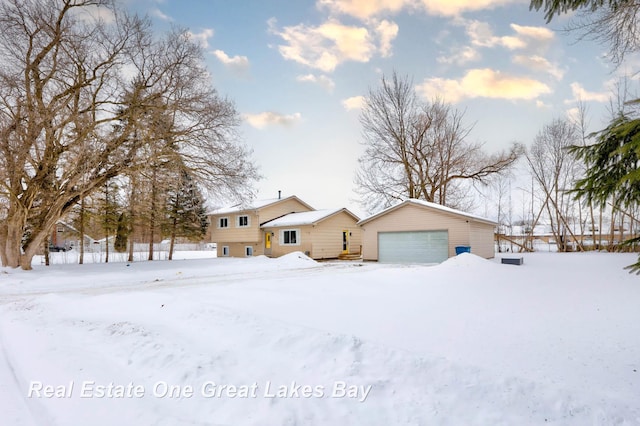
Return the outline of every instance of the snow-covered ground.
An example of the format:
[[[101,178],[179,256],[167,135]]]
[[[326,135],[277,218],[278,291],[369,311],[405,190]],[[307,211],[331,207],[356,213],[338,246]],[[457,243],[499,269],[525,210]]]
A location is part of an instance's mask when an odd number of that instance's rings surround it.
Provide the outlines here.
[[[524,266],[503,265],[465,253],[436,266],[397,266],[354,262],[317,263],[298,253],[277,259],[203,259],[105,264],[36,266],[31,272],[0,268],[0,425],[580,425],[640,425],[640,278],[621,269],[637,259],[634,254],[578,253],[526,253]]]

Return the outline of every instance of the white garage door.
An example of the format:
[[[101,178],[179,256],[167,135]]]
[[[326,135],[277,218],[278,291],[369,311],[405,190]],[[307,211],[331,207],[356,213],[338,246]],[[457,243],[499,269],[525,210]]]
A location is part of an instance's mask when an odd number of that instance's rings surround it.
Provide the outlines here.
[[[388,263],[440,263],[448,258],[448,231],[415,231],[413,232],[382,232],[378,233],[378,248],[379,254],[378,258],[379,262]]]

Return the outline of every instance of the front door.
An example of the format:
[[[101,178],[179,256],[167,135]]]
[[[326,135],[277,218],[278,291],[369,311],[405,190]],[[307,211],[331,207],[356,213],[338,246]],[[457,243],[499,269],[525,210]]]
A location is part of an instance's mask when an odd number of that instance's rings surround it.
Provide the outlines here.
[[[343,230],[342,233],[342,253],[344,254],[348,254],[349,252],[349,231],[347,230]]]
[[[271,254],[271,243],[272,245],[271,239],[272,237],[271,232],[265,232],[264,238],[265,246],[265,254],[266,256],[270,256]]]

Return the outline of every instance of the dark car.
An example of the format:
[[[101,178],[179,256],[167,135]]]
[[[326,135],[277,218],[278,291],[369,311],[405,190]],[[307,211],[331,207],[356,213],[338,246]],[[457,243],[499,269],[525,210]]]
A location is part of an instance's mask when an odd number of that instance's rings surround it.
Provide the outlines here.
[[[67,250],[67,248],[63,246],[51,245],[49,245],[49,251],[52,252],[66,252]]]

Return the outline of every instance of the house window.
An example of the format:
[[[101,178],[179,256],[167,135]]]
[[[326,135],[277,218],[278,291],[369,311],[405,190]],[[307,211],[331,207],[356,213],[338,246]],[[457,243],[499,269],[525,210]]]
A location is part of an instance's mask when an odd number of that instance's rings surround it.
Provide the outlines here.
[[[220,219],[219,217],[218,227],[221,228],[228,228],[228,221],[229,223],[228,217],[221,217]]]
[[[245,255],[246,257],[250,257],[253,256],[253,247],[251,246],[246,246],[245,249]]]
[[[241,216],[237,216],[237,227],[248,227],[249,225],[249,218],[247,215],[243,215]]]
[[[281,231],[280,240],[280,245],[298,245],[300,244],[299,235],[299,231],[297,230],[283,230]]]
[[[227,246],[223,246],[222,249],[222,256],[224,257],[228,257],[229,255],[229,247]]]
[[[64,227],[60,226],[57,227],[57,232],[59,233],[63,233],[64,231]]]

